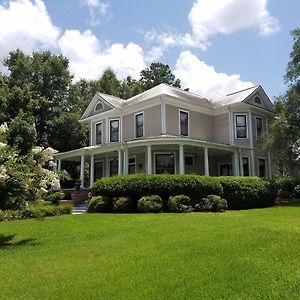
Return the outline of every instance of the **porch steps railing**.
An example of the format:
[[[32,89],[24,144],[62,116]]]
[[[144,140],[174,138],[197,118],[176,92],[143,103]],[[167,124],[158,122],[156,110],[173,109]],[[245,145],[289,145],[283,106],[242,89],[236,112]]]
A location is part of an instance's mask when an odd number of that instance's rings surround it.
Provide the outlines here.
[[[74,205],[72,210],[72,214],[85,214],[86,212],[87,205],[87,201],[82,201],[84,202],[80,202],[74,203]]]

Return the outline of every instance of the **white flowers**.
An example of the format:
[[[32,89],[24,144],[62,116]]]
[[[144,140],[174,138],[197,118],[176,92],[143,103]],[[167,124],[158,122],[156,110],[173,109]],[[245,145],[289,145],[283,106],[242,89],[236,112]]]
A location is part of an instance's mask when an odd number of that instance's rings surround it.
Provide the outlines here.
[[[300,139],[298,139],[293,146],[293,149],[292,147],[293,152],[296,156],[296,159],[297,161],[300,160]]]
[[[0,166],[0,182],[3,182],[9,178],[9,174],[8,176],[7,171],[5,167],[6,166],[1,165],[3,166]]]
[[[7,144],[0,142],[0,149],[5,147],[6,145],[7,147]]]
[[[8,129],[7,123],[6,122],[0,125],[0,134],[1,134],[7,131]]]

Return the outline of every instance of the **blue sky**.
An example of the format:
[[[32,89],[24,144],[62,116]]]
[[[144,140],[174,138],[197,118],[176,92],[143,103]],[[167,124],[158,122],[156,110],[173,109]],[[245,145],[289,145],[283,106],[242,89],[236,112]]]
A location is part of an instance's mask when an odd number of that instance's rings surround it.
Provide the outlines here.
[[[141,70],[155,61],[169,64],[176,76],[182,80],[183,87],[188,87],[192,91],[208,98],[245,88],[254,84],[261,84],[272,100],[287,88],[282,81],[292,45],[291,30],[300,26],[300,0],[294,0],[162,0],[141,1],[135,0],[120,1],[114,0],[16,0],[6,1],[0,0],[0,56],[4,57],[13,49],[20,48],[27,53],[36,50],[49,49],[55,53],[61,53],[69,58],[71,71],[74,75],[74,81],[83,78],[92,79],[100,77],[104,69],[111,65],[120,80],[129,74],[137,79]]]

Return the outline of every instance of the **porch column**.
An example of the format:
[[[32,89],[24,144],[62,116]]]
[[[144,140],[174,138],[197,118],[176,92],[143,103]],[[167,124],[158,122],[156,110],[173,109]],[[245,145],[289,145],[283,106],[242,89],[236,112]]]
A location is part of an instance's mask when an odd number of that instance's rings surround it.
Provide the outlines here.
[[[208,148],[206,147],[204,147],[204,172],[205,176],[209,176],[209,165],[208,152]]]
[[[122,166],[123,168],[122,163],[122,151],[120,148],[118,151],[118,175],[122,175]]]
[[[151,145],[147,145],[147,174],[152,174],[152,156]]]
[[[182,144],[180,144],[179,147],[179,174],[185,174],[184,156],[184,148]]]
[[[123,169],[123,174],[126,175],[128,174],[128,150],[126,147],[124,150],[124,154]]]
[[[240,176],[244,176],[243,167],[243,158],[241,149],[239,149],[239,163],[240,169],[239,167],[240,175]]]
[[[93,185],[94,181],[94,156],[95,155],[91,154],[90,165],[90,189]]]
[[[84,162],[85,164],[84,158],[84,154],[82,154],[81,157],[81,163],[80,170],[80,174],[81,188],[85,187],[84,186]]]
[[[233,156],[233,166],[234,164],[233,171],[233,175],[235,176],[239,176],[239,161],[238,154],[237,150],[235,150]]]
[[[60,171],[61,171],[61,167],[62,161],[60,158],[58,161],[57,170]]]

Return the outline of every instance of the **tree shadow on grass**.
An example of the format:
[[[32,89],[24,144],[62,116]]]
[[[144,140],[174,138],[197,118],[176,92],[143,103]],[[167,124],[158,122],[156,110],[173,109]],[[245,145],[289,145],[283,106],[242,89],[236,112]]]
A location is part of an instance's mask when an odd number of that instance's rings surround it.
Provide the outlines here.
[[[15,236],[15,234],[9,235],[0,234],[0,248],[11,247],[27,245],[34,245],[38,244],[37,239],[31,239],[33,238],[25,239],[24,239],[17,241],[14,240]]]

